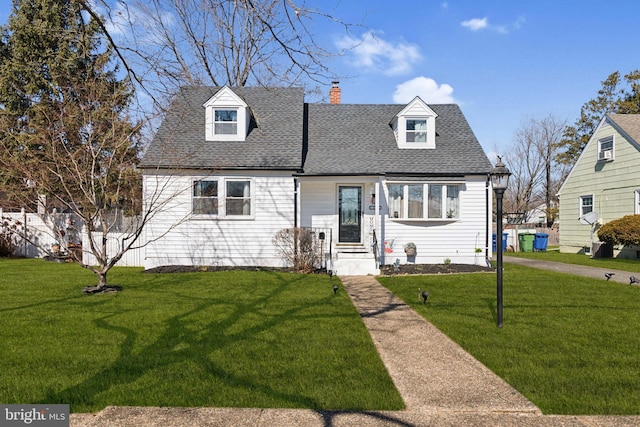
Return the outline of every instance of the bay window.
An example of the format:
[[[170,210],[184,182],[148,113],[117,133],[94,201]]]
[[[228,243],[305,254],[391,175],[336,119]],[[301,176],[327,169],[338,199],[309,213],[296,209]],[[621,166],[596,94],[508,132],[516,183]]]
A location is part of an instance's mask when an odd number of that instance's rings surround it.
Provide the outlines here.
[[[420,219],[458,219],[460,216],[460,210],[459,193],[460,189],[458,184],[401,183],[395,183],[393,184],[388,184],[388,215],[390,218],[415,220]]]

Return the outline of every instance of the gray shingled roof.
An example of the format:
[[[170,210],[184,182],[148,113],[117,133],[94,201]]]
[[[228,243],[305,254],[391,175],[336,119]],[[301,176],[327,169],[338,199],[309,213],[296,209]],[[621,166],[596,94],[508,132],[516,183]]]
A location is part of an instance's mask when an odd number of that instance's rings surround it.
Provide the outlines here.
[[[304,112],[304,90],[297,88],[233,88],[234,92],[243,98],[250,107],[255,121],[245,142],[218,142],[205,140],[205,114],[203,104],[221,88],[215,87],[186,87],[178,94],[142,161],[142,168],[168,167],[172,168],[304,170],[303,175],[377,175],[381,174],[451,176],[489,173],[492,166],[457,105],[429,105],[438,115],[436,122],[436,149],[429,150],[411,149],[398,149],[393,132],[389,124],[405,105],[308,104],[307,150],[303,166]]]
[[[438,116],[436,120],[436,149],[398,149],[393,132],[389,124],[396,114],[403,109],[405,105],[309,104],[308,153],[304,168],[304,174],[406,174],[446,175],[485,174],[491,170],[492,166],[458,106],[453,104],[429,105]]]
[[[234,92],[245,100],[252,111],[252,125],[245,142],[213,141],[205,141],[205,111],[203,104],[222,88],[219,87],[184,87],[176,96],[163,122],[147,150],[141,164],[143,168],[167,167],[172,168],[237,169],[273,169],[296,170],[301,168],[302,152],[304,92],[301,88],[233,88]]]

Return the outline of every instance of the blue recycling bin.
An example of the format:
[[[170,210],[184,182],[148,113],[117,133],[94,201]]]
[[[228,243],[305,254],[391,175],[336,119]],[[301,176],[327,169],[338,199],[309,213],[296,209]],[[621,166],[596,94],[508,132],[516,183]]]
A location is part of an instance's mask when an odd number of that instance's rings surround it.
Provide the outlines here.
[[[533,247],[534,251],[545,251],[547,250],[548,238],[548,234],[544,233],[536,233],[534,238]]]
[[[496,237],[496,233],[493,233],[492,238],[492,244],[493,252],[495,253],[497,250],[497,244]],[[507,243],[508,233],[503,233],[503,252],[505,252],[507,248]]]

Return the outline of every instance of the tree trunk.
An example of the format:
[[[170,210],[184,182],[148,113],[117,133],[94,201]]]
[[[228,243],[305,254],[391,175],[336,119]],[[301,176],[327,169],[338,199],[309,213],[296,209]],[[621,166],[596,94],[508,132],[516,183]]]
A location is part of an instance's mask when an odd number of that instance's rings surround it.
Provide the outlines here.
[[[100,289],[105,289],[103,288],[107,287],[107,272],[97,272],[98,279],[99,281],[97,287]]]

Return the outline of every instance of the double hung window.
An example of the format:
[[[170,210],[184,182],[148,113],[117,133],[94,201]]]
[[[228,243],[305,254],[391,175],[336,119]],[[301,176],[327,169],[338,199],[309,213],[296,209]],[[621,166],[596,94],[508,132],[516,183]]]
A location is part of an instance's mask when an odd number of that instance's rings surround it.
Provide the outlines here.
[[[593,211],[593,196],[591,195],[580,196],[580,216],[584,216],[584,215]]]
[[[601,161],[613,160],[614,139],[613,136],[610,136],[605,138],[598,140],[598,160]]]
[[[247,179],[225,179],[221,178],[214,180],[202,180],[193,182],[192,207],[192,214],[198,216],[215,216],[219,218],[246,218],[251,217],[253,211],[252,206],[253,201],[252,192],[252,181]]]
[[[418,142],[427,143],[427,119],[406,119],[406,143]]]
[[[192,214],[203,215],[218,215],[218,181],[196,181],[193,183]]]
[[[215,109],[214,118],[214,133],[217,135],[236,135],[238,131],[238,111],[234,109]]]

